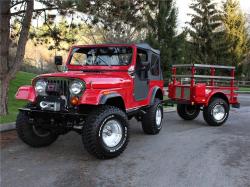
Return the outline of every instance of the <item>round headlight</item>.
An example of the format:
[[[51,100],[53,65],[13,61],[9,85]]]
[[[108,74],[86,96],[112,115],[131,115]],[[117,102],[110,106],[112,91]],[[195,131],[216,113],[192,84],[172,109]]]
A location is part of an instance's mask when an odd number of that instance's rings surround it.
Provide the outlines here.
[[[38,80],[35,85],[35,89],[38,94],[41,95],[45,94],[46,86],[47,86],[47,82],[43,80]]]
[[[73,81],[70,86],[70,90],[69,88],[71,94],[76,95],[78,94],[83,90],[84,86],[82,82],[78,81]]]

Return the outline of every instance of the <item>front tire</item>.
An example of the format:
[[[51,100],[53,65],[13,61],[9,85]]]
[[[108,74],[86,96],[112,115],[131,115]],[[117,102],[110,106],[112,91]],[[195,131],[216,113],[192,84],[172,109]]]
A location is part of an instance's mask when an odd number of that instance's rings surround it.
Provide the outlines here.
[[[89,153],[100,159],[106,159],[116,157],[120,155],[125,149],[128,143],[129,139],[128,124],[128,120],[126,114],[120,109],[112,106],[104,105],[104,106],[97,108],[97,110],[91,113],[88,117],[83,127],[82,138],[84,146]]]
[[[163,111],[163,107],[161,102],[162,101],[156,98],[153,106],[150,107],[144,115],[142,119],[142,128],[145,133],[148,134],[154,135],[159,133],[162,127]]]
[[[203,112],[203,116],[205,121],[211,126],[219,126],[223,125],[226,121],[228,117],[229,113],[229,106],[227,102],[223,99],[219,98],[215,98],[211,100],[211,101],[207,107],[204,107]]]
[[[29,120],[29,119],[28,115],[24,112],[19,112],[16,122],[16,127],[17,133],[20,139],[25,143],[32,147],[42,147],[47,146],[53,143],[58,137],[58,135],[48,130],[43,129],[39,127],[37,127],[32,123]]]
[[[180,117],[185,120],[192,120],[196,118],[197,118],[198,114],[199,116],[200,111],[200,107],[196,105],[182,104],[178,104],[177,107],[177,112]]]

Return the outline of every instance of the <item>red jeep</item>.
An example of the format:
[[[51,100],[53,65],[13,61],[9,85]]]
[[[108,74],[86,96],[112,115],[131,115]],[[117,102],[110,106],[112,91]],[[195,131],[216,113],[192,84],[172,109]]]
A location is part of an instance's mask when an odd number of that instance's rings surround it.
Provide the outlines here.
[[[160,63],[160,51],[152,49],[148,44],[141,44],[123,45],[111,44],[109,45],[99,45],[75,46],[71,48],[66,64],[65,71],[63,72],[40,75],[33,79],[31,86],[24,86],[20,87],[16,95],[16,99],[26,100],[30,102],[26,107],[19,109],[20,112],[17,118],[16,125],[18,136],[27,144],[34,147],[40,147],[49,145],[55,141],[59,135],[64,134],[72,130],[81,134],[83,143],[88,152],[99,158],[110,158],[115,157],[122,153],[126,147],[129,139],[128,120],[133,117],[142,122],[142,128],[146,134],[158,134],[162,127],[163,109],[162,105],[163,97],[163,78]],[[62,57],[58,56],[54,58],[56,65],[62,65]]]

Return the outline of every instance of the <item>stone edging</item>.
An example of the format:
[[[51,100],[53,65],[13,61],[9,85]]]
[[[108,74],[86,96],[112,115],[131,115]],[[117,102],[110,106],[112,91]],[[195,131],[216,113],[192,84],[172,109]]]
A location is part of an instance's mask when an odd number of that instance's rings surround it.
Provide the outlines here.
[[[2,132],[12,130],[16,128],[15,123],[16,122],[12,122],[10,123],[0,124],[0,132]]]

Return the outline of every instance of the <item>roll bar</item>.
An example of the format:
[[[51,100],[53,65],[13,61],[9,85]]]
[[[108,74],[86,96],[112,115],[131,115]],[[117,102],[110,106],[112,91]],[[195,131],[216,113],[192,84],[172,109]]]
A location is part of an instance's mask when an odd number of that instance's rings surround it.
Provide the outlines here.
[[[235,69],[235,67],[233,66],[229,66],[215,65],[199,64],[174,64],[176,65],[172,65],[172,67],[191,67],[204,68],[208,68],[223,69]]]

